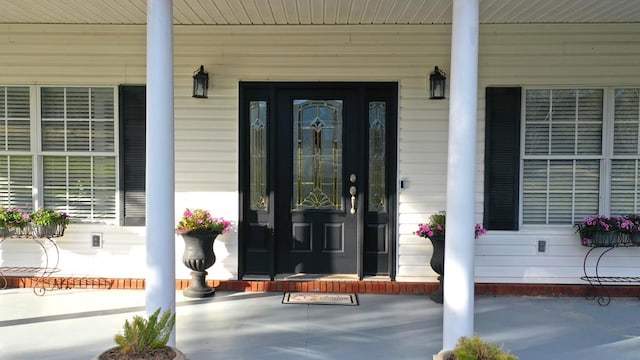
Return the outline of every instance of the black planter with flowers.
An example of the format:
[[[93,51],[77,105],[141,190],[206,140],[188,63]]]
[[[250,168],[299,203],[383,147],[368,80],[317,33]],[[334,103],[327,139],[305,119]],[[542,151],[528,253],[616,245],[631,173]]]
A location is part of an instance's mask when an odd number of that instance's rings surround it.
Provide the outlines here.
[[[445,243],[445,231],[446,215],[444,211],[431,215],[427,224],[418,224],[418,230],[414,233],[419,236],[430,239],[433,249],[430,261],[430,265],[434,272],[438,274],[439,285],[437,290],[430,295],[431,300],[437,303],[442,304],[444,300],[443,292],[445,276],[444,267]],[[483,234],[487,231],[479,224],[475,224],[475,238],[477,239]]]
[[[430,295],[431,300],[442,305],[443,301],[444,273],[444,265],[445,243],[445,239],[444,234],[440,236],[433,236],[429,238],[431,241],[433,248],[432,256],[430,260],[430,265],[434,272],[438,274],[439,285],[437,290]]]
[[[215,263],[216,259],[213,247],[214,241],[218,234],[214,232],[192,232],[182,235],[185,245],[182,260],[183,264],[191,270],[192,281],[189,287],[182,292],[186,297],[201,298],[214,295],[215,289],[206,285],[206,281],[207,269]]]
[[[582,245],[589,247],[617,247],[640,246],[640,214],[628,214],[630,215],[617,216],[595,215],[585,217],[582,221],[573,225],[578,229],[575,231],[579,234]]]
[[[216,259],[213,247],[216,237],[220,234],[225,234],[229,232],[232,223],[222,218],[213,218],[208,210],[196,209],[192,210],[186,209],[176,228],[177,233],[181,235],[184,240],[185,247],[183,252],[182,261],[185,266],[191,270],[192,281],[189,287],[182,292],[186,297],[201,298],[211,296],[215,294],[215,289],[206,284],[207,269],[215,263]]]

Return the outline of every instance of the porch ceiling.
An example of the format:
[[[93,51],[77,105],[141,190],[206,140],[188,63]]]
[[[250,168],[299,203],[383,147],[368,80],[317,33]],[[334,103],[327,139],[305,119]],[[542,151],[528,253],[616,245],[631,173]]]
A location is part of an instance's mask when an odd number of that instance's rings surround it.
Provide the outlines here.
[[[451,24],[452,0],[174,0],[174,23],[180,25],[268,25],[273,24],[294,25],[317,24]],[[480,0],[480,22],[486,24],[501,23],[640,23],[640,1],[631,0]],[[0,0],[0,23],[105,24],[146,24],[146,0]]]

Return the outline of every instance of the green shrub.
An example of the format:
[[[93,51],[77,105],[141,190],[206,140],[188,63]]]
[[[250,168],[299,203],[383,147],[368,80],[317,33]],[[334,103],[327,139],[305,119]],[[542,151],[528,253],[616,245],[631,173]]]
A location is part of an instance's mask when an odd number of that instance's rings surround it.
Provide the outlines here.
[[[135,316],[131,323],[126,319],[122,334],[118,334],[113,338],[123,353],[137,353],[165,347],[169,339],[172,330],[175,324],[175,315],[168,310],[158,319],[161,309],[159,308],[147,319],[140,316]]]
[[[495,344],[484,342],[479,336],[474,336],[473,338],[461,337],[453,351],[456,360],[517,360],[517,357],[504,350],[499,346]]]

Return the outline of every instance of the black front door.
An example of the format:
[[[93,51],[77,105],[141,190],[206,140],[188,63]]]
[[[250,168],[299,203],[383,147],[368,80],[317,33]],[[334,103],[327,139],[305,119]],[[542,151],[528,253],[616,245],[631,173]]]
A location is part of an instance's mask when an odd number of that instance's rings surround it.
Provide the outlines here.
[[[349,135],[359,133],[357,127],[362,117],[357,102],[357,98],[353,92],[339,89],[297,89],[279,92],[277,107],[278,137],[275,150],[278,155],[276,188],[281,189],[275,197],[276,229],[276,273],[357,273],[358,224],[362,222],[357,209],[359,205],[358,196],[359,180],[362,176],[362,162],[357,160],[360,153],[358,136]]]
[[[319,83],[315,84],[241,83],[241,166],[241,192],[242,224],[240,228],[241,274],[285,274],[300,273],[323,274],[391,274],[392,211],[392,195],[395,191],[395,129],[395,110],[396,84]]]

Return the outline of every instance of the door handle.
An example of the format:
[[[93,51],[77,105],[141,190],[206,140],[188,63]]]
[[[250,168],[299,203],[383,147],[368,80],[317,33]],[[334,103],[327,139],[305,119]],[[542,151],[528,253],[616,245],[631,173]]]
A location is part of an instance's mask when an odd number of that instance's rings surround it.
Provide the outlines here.
[[[356,212],[356,196],[357,190],[355,186],[351,186],[349,190],[351,197],[351,207],[350,212],[351,214],[355,214]]]

